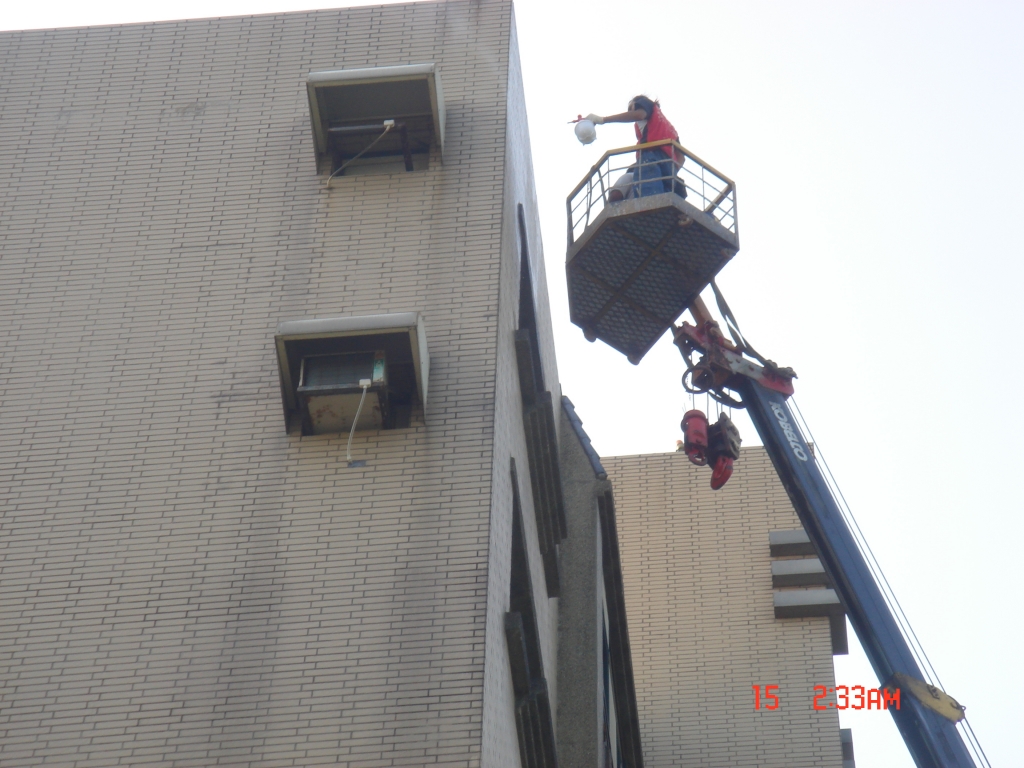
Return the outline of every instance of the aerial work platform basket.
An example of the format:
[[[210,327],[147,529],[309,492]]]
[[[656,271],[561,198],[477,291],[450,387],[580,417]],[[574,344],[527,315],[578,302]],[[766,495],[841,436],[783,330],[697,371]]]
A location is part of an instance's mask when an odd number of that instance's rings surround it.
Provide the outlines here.
[[[739,249],[734,183],[673,141],[665,140],[608,151],[567,198],[568,231],[567,280],[571,321],[582,328],[588,341],[600,339],[637,364]],[[639,150],[655,149],[665,157],[654,162],[649,151],[641,162]],[[675,161],[661,149],[664,145],[676,148]]]

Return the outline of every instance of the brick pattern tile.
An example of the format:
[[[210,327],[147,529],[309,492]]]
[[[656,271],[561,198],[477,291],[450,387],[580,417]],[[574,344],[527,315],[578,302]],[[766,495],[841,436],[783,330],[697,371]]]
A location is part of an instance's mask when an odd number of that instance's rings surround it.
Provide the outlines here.
[[[511,4],[505,0],[462,0],[262,16],[0,34],[4,119],[0,122],[1,312],[5,320],[0,418],[0,751],[4,765],[352,766],[512,764],[514,739],[503,636],[491,626],[507,601],[508,458],[515,454],[526,477],[510,336],[515,310],[509,275],[518,273],[512,196],[535,207],[519,75],[510,69]],[[345,437],[285,435],[271,335],[281,319],[409,311],[425,313],[432,361],[429,405],[406,430],[357,434],[352,450],[368,467],[345,468]],[[440,65],[447,106],[446,154],[421,173],[341,178],[328,193],[315,172],[304,83],[308,70],[425,62]],[[550,657],[557,620],[544,605]],[[510,103],[520,111],[511,133],[503,129]],[[556,380],[549,329],[544,359]]]
[[[677,766],[786,768],[842,766],[837,712],[812,710],[814,685],[835,686],[828,619],[820,618],[781,621],[774,618],[768,535],[771,530],[798,528],[800,523],[763,448],[744,448],[731,481],[719,492],[709,490],[710,471],[692,466],[682,453],[601,458],[614,487],[629,626],[646,768]],[[777,711],[754,711],[752,685],[779,685],[780,705]]]

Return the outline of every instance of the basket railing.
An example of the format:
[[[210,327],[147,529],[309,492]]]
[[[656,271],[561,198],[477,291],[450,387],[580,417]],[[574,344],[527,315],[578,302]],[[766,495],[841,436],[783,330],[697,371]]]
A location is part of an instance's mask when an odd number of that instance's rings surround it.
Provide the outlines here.
[[[622,200],[658,194],[676,194],[698,209],[709,214],[731,233],[737,234],[735,186],[732,181],[673,140],[662,140],[611,150],[605,153],[567,198],[568,242],[570,247],[605,208]],[[661,148],[672,146],[676,152],[671,156]],[[641,151],[656,149],[658,157],[649,152],[641,156]]]

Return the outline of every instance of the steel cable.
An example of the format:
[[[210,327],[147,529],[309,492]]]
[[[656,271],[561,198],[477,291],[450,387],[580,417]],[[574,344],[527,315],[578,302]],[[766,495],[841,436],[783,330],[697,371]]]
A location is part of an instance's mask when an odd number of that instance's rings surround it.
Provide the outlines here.
[[[822,473],[833,499],[850,530],[855,542],[871,573],[913,656],[920,666],[928,682],[938,688],[944,690],[937,673],[923,647],[871,548],[826,460],[820,444],[815,441],[813,434],[794,397],[790,397],[796,419],[796,426],[807,443],[814,446],[812,454]],[[736,319],[716,283],[711,281],[718,308],[735,343],[740,350],[767,367],[775,368],[774,364],[764,358],[754,350],[743,334]],[[992,767],[965,715],[957,726],[973,754],[973,760],[983,768]]]
[[[814,446],[814,460],[822,469],[831,493],[844,519],[854,535],[855,541],[875,579],[885,600],[914,656],[930,683],[941,690],[945,690],[933,666],[874,554],[827,462],[820,445],[814,438],[813,434],[794,397],[790,397],[797,420],[797,425],[806,441]],[[991,764],[966,717],[957,725],[974,755],[973,759],[983,768],[991,768]]]

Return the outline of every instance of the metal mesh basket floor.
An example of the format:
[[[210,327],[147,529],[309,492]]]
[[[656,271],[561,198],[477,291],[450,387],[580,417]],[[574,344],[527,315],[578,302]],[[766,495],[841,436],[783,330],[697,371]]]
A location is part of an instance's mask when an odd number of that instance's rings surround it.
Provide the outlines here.
[[[737,237],[719,224],[716,220],[671,193],[632,200],[606,208],[570,250],[567,273],[571,319],[592,339],[599,338],[637,363],[738,250]]]

